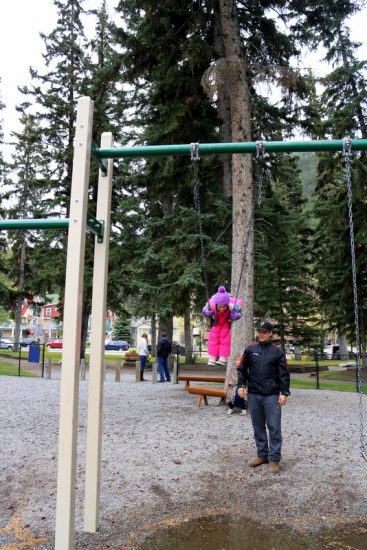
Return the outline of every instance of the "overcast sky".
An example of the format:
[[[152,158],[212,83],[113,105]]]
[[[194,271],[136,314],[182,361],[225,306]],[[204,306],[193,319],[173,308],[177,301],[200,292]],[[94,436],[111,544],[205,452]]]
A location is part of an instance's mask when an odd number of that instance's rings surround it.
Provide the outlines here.
[[[29,66],[39,69],[42,65],[43,42],[39,36],[40,31],[48,35],[56,25],[56,9],[52,0],[2,0],[0,8],[0,80],[0,95],[7,108],[2,112],[4,136],[8,140],[10,131],[16,129],[17,121],[17,114],[15,110],[16,103],[20,101],[20,96],[17,91],[17,86],[29,83]],[[350,21],[353,39],[363,43],[360,53],[360,57],[367,58],[367,8]],[[305,66],[312,66],[319,71],[320,67],[317,62],[317,55],[312,55],[305,62]],[[100,0],[87,0],[86,8],[96,7],[100,4]],[[111,13],[118,0],[108,0]]]

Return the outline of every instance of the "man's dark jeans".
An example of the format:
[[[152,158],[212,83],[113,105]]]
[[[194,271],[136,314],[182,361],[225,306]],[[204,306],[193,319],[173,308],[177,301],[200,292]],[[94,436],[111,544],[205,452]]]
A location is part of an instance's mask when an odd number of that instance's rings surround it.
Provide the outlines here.
[[[170,372],[168,366],[168,357],[158,356],[158,368],[160,376],[160,381],[163,382],[165,381],[165,375],[167,381],[170,381]]]
[[[257,455],[260,457],[268,458],[270,462],[279,462],[281,458],[281,447],[282,443],[281,432],[281,408],[278,403],[279,397],[278,395],[263,396],[258,394],[254,394],[248,393],[248,401],[254,433],[257,450]],[[266,428],[268,429],[269,437],[269,443],[267,432]]]

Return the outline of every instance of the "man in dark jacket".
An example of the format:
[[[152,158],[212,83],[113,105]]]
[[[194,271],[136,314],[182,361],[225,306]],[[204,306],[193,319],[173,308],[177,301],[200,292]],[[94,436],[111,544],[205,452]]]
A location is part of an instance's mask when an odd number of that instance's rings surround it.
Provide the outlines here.
[[[269,462],[269,471],[275,473],[279,472],[279,464],[281,457],[281,407],[285,405],[290,394],[289,388],[290,378],[284,352],[278,347],[273,344],[271,340],[273,328],[270,323],[265,322],[257,329],[258,341],[247,346],[241,359],[238,371],[238,395],[244,398],[247,387],[249,409],[251,416],[257,450],[257,456],[250,462],[250,466],[255,467]]]
[[[165,382],[165,375],[167,381],[170,381],[170,372],[168,366],[168,357],[171,351],[172,347],[171,343],[168,338],[166,333],[163,332],[157,346],[157,352],[158,368],[160,376],[160,382]]]

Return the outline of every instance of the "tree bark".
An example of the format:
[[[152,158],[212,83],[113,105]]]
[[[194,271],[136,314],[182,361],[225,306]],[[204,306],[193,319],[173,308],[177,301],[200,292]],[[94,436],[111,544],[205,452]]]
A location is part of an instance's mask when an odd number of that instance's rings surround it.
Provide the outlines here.
[[[237,373],[235,359],[242,354],[245,344],[253,339],[253,214],[252,163],[252,157],[248,154],[234,154],[232,158],[232,195],[233,205],[232,209],[233,223],[232,248],[232,270],[231,274],[232,288],[232,293],[238,292],[239,297],[243,300],[242,319],[233,323],[232,330],[231,357],[228,363],[227,370],[226,385],[237,384]],[[251,140],[251,124],[250,99],[247,78],[246,63],[242,53],[239,24],[237,16],[236,3],[232,0],[219,0],[221,29],[223,40],[227,82],[231,115],[231,133],[233,142],[243,142]],[[243,272],[241,277],[242,266]]]

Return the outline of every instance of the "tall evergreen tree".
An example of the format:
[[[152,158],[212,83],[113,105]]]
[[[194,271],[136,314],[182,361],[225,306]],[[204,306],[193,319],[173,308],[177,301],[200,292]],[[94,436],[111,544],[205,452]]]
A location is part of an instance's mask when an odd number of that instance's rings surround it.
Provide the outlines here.
[[[129,1],[119,5],[119,10],[124,10],[127,32],[117,28],[117,39],[126,48],[124,77],[136,86],[133,101],[139,109],[133,123],[144,129],[139,138],[149,144],[188,143],[194,141],[216,141],[215,126],[215,113],[200,88],[200,79],[209,61],[206,37],[202,30],[205,20],[194,7],[195,17],[192,17],[192,5],[188,2],[162,2],[154,6],[148,2]],[[161,318],[161,326],[175,313],[183,313],[193,299],[202,304],[206,298],[198,258],[200,235],[198,229],[198,215],[194,210],[192,169],[188,160],[176,157],[150,159],[137,165],[138,170],[143,173],[136,181],[136,191],[141,197],[140,203],[145,210],[146,222],[139,232],[138,259],[138,273],[149,278],[141,280],[141,304],[146,304],[149,313],[155,308]],[[204,160],[205,172],[200,173],[207,186],[201,186],[201,203],[205,212],[209,212],[213,199],[220,189],[221,182],[214,178],[215,163]],[[228,212],[218,204],[213,214],[203,214],[203,223],[218,223],[218,229],[222,228]],[[164,47],[166,54],[159,57],[154,53]]]
[[[20,120],[22,127],[20,132],[12,133],[15,140],[15,150],[11,167],[13,177],[7,180],[5,197],[10,199],[7,214],[11,219],[44,217],[47,208],[47,200],[44,196],[43,187],[47,177],[46,167],[43,158],[43,147],[42,134],[34,116],[23,113]],[[32,263],[29,258],[38,241],[38,234],[34,232],[24,231],[9,232],[9,243],[12,250],[11,261],[6,262],[8,269],[8,274],[17,284],[17,291],[14,297],[15,332],[14,337],[16,343],[20,342],[21,332],[21,309],[25,298],[41,292],[41,286],[37,275],[39,268],[33,269]]]
[[[273,168],[271,181],[266,181],[261,204],[257,209],[255,239],[255,313],[259,320],[267,317],[276,320],[276,328],[283,344],[290,339],[298,343],[308,344],[313,343],[317,334],[316,302],[310,262],[311,248],[310,237],[311,233],[307,214],[304,209],[304,202],[297,160],[294,156],[286,155],[278,158]]]
[[[322,155],[319,163],[317,193],[318,200],[315,207],[319,223],[316,234],[319,253],[317,272],[320,293],[328,326],[338,330],[341,335],[346,334],[354,341],[354,316],[351,267],[351,252],[350,248],[346,183],[341,161],[328,155]],[[345,16],[355,12],[359,7],[358,3],[345,1],[327,7],[338,14],[323,28],[319,28],[319,36],[327,49],[326,60],[333,64],[333,69],[321,82],[324,87],[319,106],[322,117],[322,126],[318,125],[319,133],[318,137],[330,137],[336,139],[347,137],[367,138],[366,113],[366,79],[364,73],[366,62],[357,60],[358,45],[350,39],[350,32],[344,21]],[[365,276],[367,263],[366,246],[366,228],[364,211],[365,191],[365,176],[367,168],[365,153],[354,154],[352,181],[353,195],[353,210],[356,252],[357,278],[357,289],[359,300],[359,316],[362,347],[366,351],[366,317],[367,281]]]

